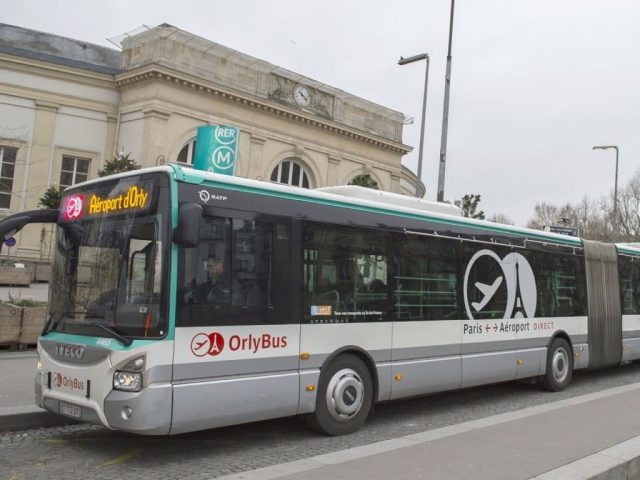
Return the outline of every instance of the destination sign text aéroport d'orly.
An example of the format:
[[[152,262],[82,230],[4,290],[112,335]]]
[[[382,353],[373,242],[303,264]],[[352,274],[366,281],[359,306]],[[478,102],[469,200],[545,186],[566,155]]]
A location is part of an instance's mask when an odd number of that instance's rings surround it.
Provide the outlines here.
[[[113,198],[102,198],[95,194],[92,194],[89,201],[88,215],[102,214],[143,208],[147,205],[147,200],[149,195],[147,191],[135,185],[131,185],[127,191]]]

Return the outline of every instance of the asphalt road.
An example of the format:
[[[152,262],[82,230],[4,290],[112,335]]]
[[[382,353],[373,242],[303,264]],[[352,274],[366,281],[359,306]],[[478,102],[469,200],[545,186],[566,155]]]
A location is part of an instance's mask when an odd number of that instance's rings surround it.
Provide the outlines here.
[[[70,426],[0,434],[0,479],[129,479],[206,479],[300,459],[472,420],[640,381],[640,364],[636,363],[605,371],[577,374],[570,388],[560,393],[550,394],[531,384],[509,383],[389,403],[378,406],[363,428],[355,434],[334,438],[320,436],[308,430],[300,418],[291,418],[205,431],[171,437],[141,437],[84,424]]]

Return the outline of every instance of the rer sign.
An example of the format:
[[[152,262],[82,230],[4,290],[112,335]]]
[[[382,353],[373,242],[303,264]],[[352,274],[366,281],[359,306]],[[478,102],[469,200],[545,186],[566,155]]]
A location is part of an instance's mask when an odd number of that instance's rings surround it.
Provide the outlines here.
[[[210,172],[229,175],[234,175],[237,161],[237,149],[238,145],[239,129],[235,127],[223,126],[202,126],[197,129],[196,145],[194,161],[194,168]]]

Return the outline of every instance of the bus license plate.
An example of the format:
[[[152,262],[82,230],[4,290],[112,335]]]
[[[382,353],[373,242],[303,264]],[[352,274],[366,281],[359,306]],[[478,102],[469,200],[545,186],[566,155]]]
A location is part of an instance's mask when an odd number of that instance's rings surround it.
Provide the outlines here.
[[[69,416],[77,418],[81,418],[81,407],[76,406],[60,402],[59,405],[59,413]]]

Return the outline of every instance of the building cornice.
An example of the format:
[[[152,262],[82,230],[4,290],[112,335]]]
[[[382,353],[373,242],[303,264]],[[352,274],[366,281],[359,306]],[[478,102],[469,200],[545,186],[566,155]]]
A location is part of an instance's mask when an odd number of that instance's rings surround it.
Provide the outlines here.
[[[89,100],[81,98],[32,88],[20,87],[0,82],[0,93],[21,98],[29,99],[34,101],[34,106],[38,103],[49,103],[85,109],[100,113],[104,113],[111,116],[116,117],[118,110],[117,106],[110,103],[95,101],[97,100]]]
[[[98,87],[109,89],[115,89],[114,80],[114,75],[94,72],[82,69],[29,58],[0,53],[0,65],[4,64],[5,67],[14,70],[27,73],[33,73],[67,81],[86,83]]]
[[[350,128],[334,122],[307,115],[302,112],[297,111],[249,96],[238,92],[223,88],[210,82],[195,78],[158,65],[152,65],[119,74],[115,78],[115,85],[120,88],[130,85],[154,81],[164,81],[196,90],[204,94],[216,97],[279,116],[289,120],[301,123],[384,149],[393,151],[403,155],[411,151],[412,147],[400,143],[394,142]]]

